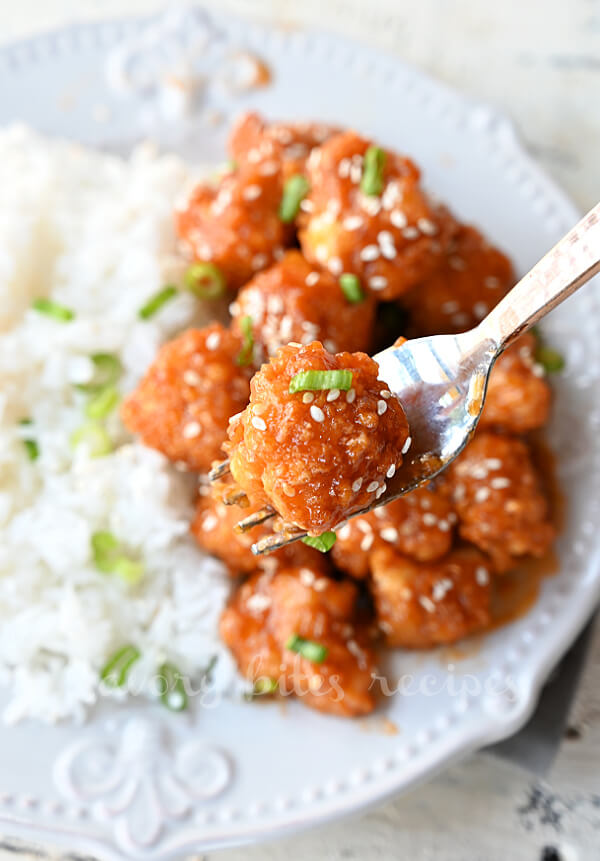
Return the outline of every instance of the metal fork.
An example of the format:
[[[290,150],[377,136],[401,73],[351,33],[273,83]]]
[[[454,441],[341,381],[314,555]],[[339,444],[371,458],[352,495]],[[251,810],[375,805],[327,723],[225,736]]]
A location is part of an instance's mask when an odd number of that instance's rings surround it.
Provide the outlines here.
[[[380,368],[379,377],[401,401],[408,420],[412,443],[400,467],[382,495],[368,507],[352,512],[354,516],[386,504],[435,477],[457,457],[473,435],[483,408],[489,376],[495,361],[506,347],[600,271],[600,204],[598,204],[524,276],[476,328],[457,335],[440,335],[412,340],[389,348],[374,356]],[[272,551],[307,536],[305,531],[283,523],[280,528],[251,546],[256,555]],[[278,515],[268,506],[239,522],[237,529],[243,532]],[[226,460],[210,473],[211,481],[227,474],[229,464]]]

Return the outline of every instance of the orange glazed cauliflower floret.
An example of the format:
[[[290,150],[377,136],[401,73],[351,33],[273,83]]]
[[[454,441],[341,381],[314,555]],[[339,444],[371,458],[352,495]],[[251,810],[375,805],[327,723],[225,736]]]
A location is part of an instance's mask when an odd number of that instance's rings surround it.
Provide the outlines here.
[[[362,300],[355,302],[349,301],[336,278],[327,272],[315,269],[297,250],[287,251],[281,261],[256,276],[242,288],[231,308],[234,320],[233,329],[239,331],[242,318],[251,317],[254,340],[261,348],[261,358],[265,359],[276,353],[278,349],[291,341],[307,344],[319,339],[332,354],[344,349],[350,352],[369,349],[374,325],[375,303],[371,296],[363,294]]]
[[[145,444],[160,451],[173,461],[185,463],[192,470],[207,471],[215,459],[222,458],[221,447],[226,438],[229,417],[245,408],[248,401],[250,389],[250,370],[235,363],[242,348],[240,339],[216,322],[202,330],[191,329],[164,345],[137,388],[125,401],[122,408],[122,418],[129,430],[139,435]]]
[[[310,188],[298,217],[300,245],[306,258],[325,267],[337,276],[346,271],[358,275],[366,288],[375,293],[379,299],[394,299],[430,275],[440,264],[454,226],[452,219],[428,201],[419,183],[419,169],[408,159],[376,148],[353,132],[346,132],[332,138],[312,153],[307,162],[307,172]],[[374,169],[366,169],[369,164],[375,164]]]
[[[281,349],[252,379],[250,403],[242,415],[231,423],[226,448],[230,456],[231,474],[240,487],[244,489],[252,502],[271,504],[286,522],[318,535],[340,523],[350,513],[370,504],[386,491],[386,478],[391,477],[402,461],[402,451],[408,440],[408,425],[400,403],[378,378],[379,366],[364,353],[329,353],[319,342],[303,346],[291,344]],[[299,380],[297,375],[307,371],[317,372],[319,382],[323,371],[335,371],[344,381],[323,390],[290,391]]]
[[[424,648],[451,643],[489,627],[491,619],[490,606],[490,567],[484,555],[473,548],[461,548],[452,551],[442,559],[420,563],[403,557],[391,549],[379,550],[373,556],[373,572],[371,586],[379,626],[383,632],[389,645],[410,648]]]
[[[519,557],[530,555],[538,557],[544,555],[555,537],[555,530],[551,522],[548,503],[526,444],[519,439],[483,431],[475,437],[465,450],[450,466],[447,474],[452,490],[453,499],[459,519],[459,532],[462,537],[477,546],[491,557],[497,570],[504,571],[514,567]]]
[[[222,615],[220,627],[221,636],[233,653],[242,674],[253,681],[257,690],[295,694],[303,704],[321,711],[342,716],[364,715],[372,711],[375,705],[372,689],[372,675],[375,670],[374,658],[356,614],[357,589],[350,581],[334,581],[307,567],[281,569],[273,575],[255,574],[236,591]]]

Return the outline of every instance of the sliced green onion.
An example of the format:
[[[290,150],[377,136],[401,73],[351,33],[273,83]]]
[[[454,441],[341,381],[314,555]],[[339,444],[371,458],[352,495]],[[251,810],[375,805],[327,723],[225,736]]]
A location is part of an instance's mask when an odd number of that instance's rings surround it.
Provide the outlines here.
[[[90,456],[94,458],[104,456],[110,453],[113,449],[112,441],[104,427],[96,422],[88,422],[73,432],[70,439],[71,446],[74,448],[83,445],[87,448]]]
[[[143,320],[147,320],[154,316],[163,306],[176,296],[177,292],[177,288],[172,285],[167,285],[162,289],[151,297],[138,311],[138,316]]]
[[[106,353],[91,354],[90,358],[94,366],[94,372],[92,378],[89,382],[85,383],[76,384],[76,388],[81,391],[92,394],[100,391],[104,388],[117,382],[122,373],[122,365],[117,355]]]
[[[177,667],[171,663],[167,662],[160,667],[159,674],[165,679],[165,688],[160,697],[162,703],[169,709],[177,712],[185,710],[188,705],[188,698],[183,681],[183,679]]]
[[[110,687],[123,687],[126,682],[130,670],[132,666],[141,656],[140,652],[134,645],[126,645],[113,654],[109,659],[101,671],[100,676],[102,680]]]
[[[115,386],[110,385],[104,388],[90,400],[85,409],[86,416],[91,419],[100,419],[104,418],[112,412],[119,402],[120,396],[118,391]]]
[[[31,418],[24,418],[20,420],[19,420],[18,424],[21,426],[30,426],[34,423],[33,422]]]
[[[236,361],[239,366],[245,366],[251,364],[253,360],[254,339],[253,334],[253,324],[252,317],[248,316],[241,317],[239,325],[243,335],[243,341],[242,348],[237,357]]]
[[[30,439],[24,439],[23,443],[30,461],[34,461],[38,459],[39,455],[39,447],[38,443],[34,440]]]
[[[279,686],[277,679],[272,678],[265,676],[261,676],[255,680],[252,690],[244,695],[244,699],[249,702],[259,697],[263,696],[272,695],[277,692]]]
[[[322,645],[313,641],[304,638],[294,633],[289,638],[285,645],[286,649],[300,654],[308,660],[314,663],[322,663],[328,655],[328,649]]]
[[[365,298],[365,293],[362,287],[359,277],[351,273],[343,273],[339,279],[340,286],[346,298],[350,303],[354,304],[362,302]]]
[[[547,373],[557,373],[563,370],[565,366],[565,358],[557,351],[540,343],[537,347],[535,353],[535,358],[537,362],[543,366]]]
[[[314,370],[302,371],[295,375],[290,382],[289,389],[289,393],[294,393],[302,391],[338,389],[342,391],[347,391],[351,388],[353,376],[352,371],[345,369],[328,371]]]
[[[309,546],[314,548],[324,553],[329,551],[333,546],[337,539],[336,533],[332,531],[327,531],[318,536],[307,536],[301,540],[302,542]]]
[[[382,192],[384,185],[383,174],[386,158],[385,152],[380,148],[376,146],[370,146],[365,153],[363,167],[363,172],[360,184],[360,188],[363,193],[370,196],[374,196],[378,195]]]
[[[105,531],[98,531],[91,536],[91,546],[95,566],[103,573],[115,574],[131,586],[138,583],[144,573],[142,564],[124,555],[119,541],[112,533]]]
[[[220,269],[214,264],[207,262],[196,262],[189,267],[184,275],[184,282],[187,289],[200,299],[216,299],[223,296],[226,291],[226,281],[224,276]]]
[[[60,322],[68,322],[74,319],[75,313],[70,309],[47,298],[38,298],[33,301],[32,306],[33,310],[45,315],[51,317]]]
[[[311,187],[308,180],[303,174],[295,174],[287,179],[284,185],[283,193],[279,208],[279,217],[282,222],[287,223],[291,222],[295,218],[299,211],[301,203]]]

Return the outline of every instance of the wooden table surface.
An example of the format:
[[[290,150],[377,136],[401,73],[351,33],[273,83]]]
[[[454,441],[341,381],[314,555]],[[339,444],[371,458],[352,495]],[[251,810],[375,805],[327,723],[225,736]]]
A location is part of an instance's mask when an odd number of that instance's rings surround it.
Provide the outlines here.
[[[600,0],[505,0],[501,4],[480,0],[213,0],[204,4],[291,24],[335,30],[393,52],[473,96],[497,105],[513,118],[529,149],[583,210],[596,202],[600,196]],[[542,781],[487,754],[478,754],[411,793],[360,818],[272,845],[212,853],[203,857],[227,861],[303,861],[307,859],[404,859],[416,861],[592,861],[600,860],[600,629],[597,625],[584,675],[569,721],[570,728],[549,774]],[[9,40],[80,19],[153,11],[167,4],[151,0],[4,0],[0,14],[0,40]],[[49,847],[27,847],[0,836],[0,861],[26,861],[30,858],[63,857]],[[69,858],[78,856],[75,845]]]

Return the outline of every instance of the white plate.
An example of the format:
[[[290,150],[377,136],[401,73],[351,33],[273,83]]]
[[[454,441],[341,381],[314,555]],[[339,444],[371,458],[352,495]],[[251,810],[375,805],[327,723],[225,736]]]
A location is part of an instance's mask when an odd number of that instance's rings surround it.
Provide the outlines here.
[[[167,714],[149,704],[101,707],[85,727],[26,725],[0,730],[0,828],[6,833],[64,844],[109,859],[164,859],[189,851],[265,839],[355,812],[411,785],[470,751],[513,734],[530,716],[545,678],[590,615],[600,593],[600,410],[599,290],[597,284],[586,287],[548,320],[545,332],[567,356],[567,371],[556,380],[557,399],[551,437],[568,503],[566,525],[559,542],[561,573],[545,582],[538,604],[524,617],[485,638],[477,654],[449,668],[438,654],[396,653],[387,666],[393,677],[405,676],[402,692],[383,700],[376,717],[360,723],[321,716],[297,704],[221,704],[182,716]],[[279,30],[188,10],[159,22],[131,21],[75,27],[0,50],[0,124],[19,118],[46,132],[72,137],[90,144],[124,150],[135,140],[147,134],[200,160],[222,159],[227,122],[250,105],[273,117],[316,118],[352,126],[415,157],[423,167],[427,184],[449,202],[461,218],[476,222],[526,270],[577,218],[572,206],[522,150],[509,123],[485,106],[474,104],[398,61],[330,35]],[[168,72],[186,75],[191,69],[205,81],[196,103],[184,117],[176,92],[161,84]],[[238,52],[257,54],[273,70],[272,83],[261,89],[238,88],[253,65]],[[398,726],[398,735],[386,734],[384,718]]]

